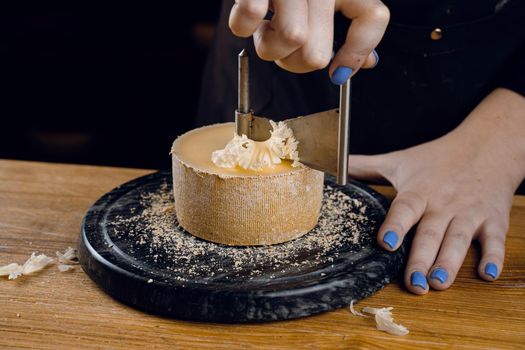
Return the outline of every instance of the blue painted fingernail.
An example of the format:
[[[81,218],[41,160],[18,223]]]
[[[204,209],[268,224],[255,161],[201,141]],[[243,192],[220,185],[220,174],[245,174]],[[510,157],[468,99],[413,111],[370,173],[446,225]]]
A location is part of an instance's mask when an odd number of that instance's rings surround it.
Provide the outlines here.
[[[439,283],[444,283],[447,281],[448,277],[448,272],[443,268],[437,268],[431,273],[430,278],[439,280],[441,282]]]
[[[337,85],[341,85],[346,82],[352,73],[353,72],[352,68],[343,66],[339,66],[334,72],[331,78],[332,83],[336,84]]]
[[[485,269],[485,273],[495,279],[497,277],[498,273],[498,268],[496,264],[490,262],[486,264]]]
[[[372,52],[375,58],[375,62],[373,66],[370,68],[374,68],[378,65],[379,61],[379,57],[377,51],[374,49]]]
[[[384,235],[383,242],[386,243],[392,250],[397,245],[398,239],[397,233],[393,231],[389,231]]]
[[[426,277],[423,273],[419,271],[416,271],[412,273],[410,278],[410,282],[412,286],[416,286],[421,288],[424,290],[426,290],[427,286],[427,282]]]

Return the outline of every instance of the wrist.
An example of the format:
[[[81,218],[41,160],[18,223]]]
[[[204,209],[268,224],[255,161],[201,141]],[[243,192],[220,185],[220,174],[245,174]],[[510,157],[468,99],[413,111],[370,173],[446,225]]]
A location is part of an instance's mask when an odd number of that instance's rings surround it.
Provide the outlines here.
[[[463,152],[471,158],[473,156],[481,161],[480,166],[485,167],[503,180],[511,185],[514,192],[525,177],[525,97],[506,89],[496,89],[483,100],[469,115],[461,125],[445,137],[454,139],[459,152]]]

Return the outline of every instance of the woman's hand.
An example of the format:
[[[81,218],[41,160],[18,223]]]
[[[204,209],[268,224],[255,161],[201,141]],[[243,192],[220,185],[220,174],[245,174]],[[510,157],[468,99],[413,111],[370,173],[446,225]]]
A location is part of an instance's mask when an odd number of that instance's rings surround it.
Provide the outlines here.
[[[480,104],[456,130],[434,141],[404,150],[376,156],[350,156],[350,175],[358,178],[373,179],[385,178],[396,188],[398,193],[378,233],[377,242],[387,250],[397,250],[410,228],[418,223],[404,277],[407,288],[415,294],[427,294],[430,285],[433,289],[442,290],[451,286],[462,264],[472,240],[477,239],[481,245],[482,254],[478,272],[483,279],[490,281],[497,279],[503,268],[505,243],[513,194],[525,175],[525,98],[509,90],[497,89]]]
[[[378,57],[374,50],[383,36],[389,20],[389,10],[380,0],[237,0],[230,13],[229,26],[234,34],[241,37],[253,36],[256,50],[260,58],[270,61],[274,61],[281,67],[292,72],[301,73],[308,72],[326,67],[332,58],[334,21],[334,12],[340,11],[346,17],[352,19],[352,23],[348,30],[345,43],[336,54],[328,71],[334,83],[341,84],[360,68],[371,68],[377,64]],[[274,13],[271,20],[264,20],[269,9]]]

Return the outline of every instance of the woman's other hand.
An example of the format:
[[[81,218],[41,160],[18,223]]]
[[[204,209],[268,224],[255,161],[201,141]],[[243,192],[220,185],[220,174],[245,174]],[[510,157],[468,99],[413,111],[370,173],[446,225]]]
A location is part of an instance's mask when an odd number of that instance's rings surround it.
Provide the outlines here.
[[[377,242],[384,248],[391,251],[398,249],[408,231],[417,224],[416,230],[405,273],[404,280],[408,289],[415,294],[426,294],[430,288],[442,290],[452,286],[473,239],[480,242],[482,254],[478,269],[480,277],[490,282],[498,278],[503,268],[506,236],[509,225],[509,216],[514,192],[525,176],[525,98],[509,90],[497,89],[486,98],[465,120],[458,128],[437,140],[404,150],[376,156],[351,156],[349,161],[350,173],[354,177],[368,179],[386,179],[395,187],[398,193],[378,233]]]

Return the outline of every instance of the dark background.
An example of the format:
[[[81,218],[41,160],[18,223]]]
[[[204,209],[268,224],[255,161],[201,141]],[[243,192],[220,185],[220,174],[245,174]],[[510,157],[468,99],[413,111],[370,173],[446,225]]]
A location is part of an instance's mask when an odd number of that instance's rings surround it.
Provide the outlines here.
[[[0,5],[0,158],[154,168],[168,168],[170,163],[169,149],[175,137],[193,127],[201,81],[201,76],[208,49],[212,42],[221,3],[215,0],[188,2],[172,2],[168,5],[117,6],[111,5],[102,7],[71,4],[67,7],[17,7],[4,4]]]

